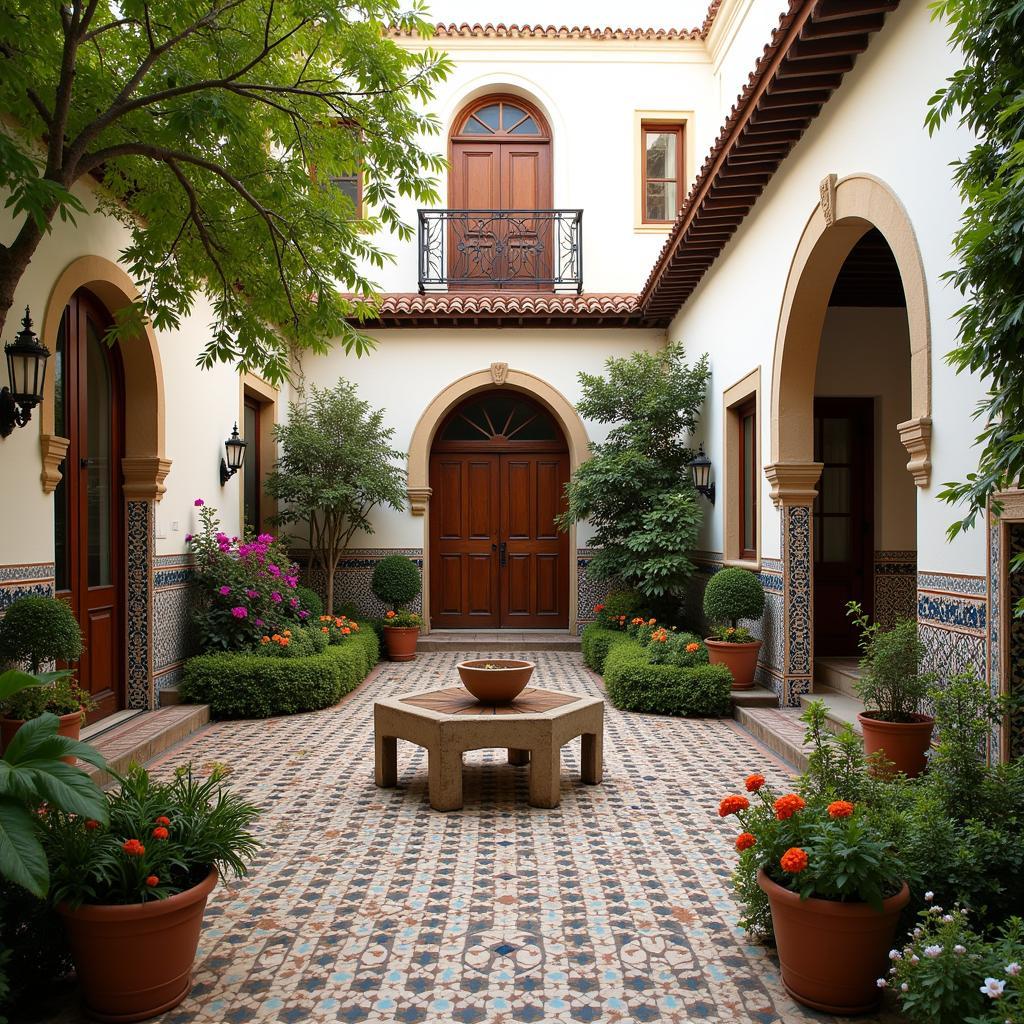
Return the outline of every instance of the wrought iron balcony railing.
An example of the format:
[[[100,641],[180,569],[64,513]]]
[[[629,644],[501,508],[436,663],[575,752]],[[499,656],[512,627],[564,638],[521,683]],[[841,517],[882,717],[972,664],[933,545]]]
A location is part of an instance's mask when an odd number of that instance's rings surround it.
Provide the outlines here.
[[[418,222],[419,268],[419,293],[448,289],[582,291],[582,209],[558,210],[420,210]]]

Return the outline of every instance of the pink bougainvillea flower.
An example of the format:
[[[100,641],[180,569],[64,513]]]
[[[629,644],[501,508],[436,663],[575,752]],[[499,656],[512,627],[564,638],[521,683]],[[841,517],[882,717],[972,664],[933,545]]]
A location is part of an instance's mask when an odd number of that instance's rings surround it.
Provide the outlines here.
[[[289,601],[290,606],[293,608],[297,607],[299,603],[298,598],[293,597]]]
[[[228,596],[231,592],[231,587],[224,585],[220,587],[218,592],[223,596]]]
[[[191,534],[186,534],[184,539],[186,544],[187,543],[191,543],[193,539],[193,535]]]
[[[282,601],[282,597],[280,593],[276,591],[271,593],[271,600],[275,603],[279,603]]]
[[[259,591],[254,589],[247,589],[246,594],[250,599],[254,599],[259,597]]]
[[[248,610],[244,607],[240,606],[236,606],[231,609],[231,614],[237,619],[243,619],[248,617]]]
[[[194,502],[194,507],[200,507],[204,506],[204,500],[200,498],[196,498]]]

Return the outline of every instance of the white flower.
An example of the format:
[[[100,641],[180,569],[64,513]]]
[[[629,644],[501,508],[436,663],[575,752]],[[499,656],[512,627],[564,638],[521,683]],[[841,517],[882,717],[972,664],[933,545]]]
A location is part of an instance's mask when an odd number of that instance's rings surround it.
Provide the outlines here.
[[[942,952],[942,946],[937,944],[924,947],[923,952],[924,956],[931,958],[937,958]]]
[[[953,947],[954,952],[958,954],[963,954],[966,952],[966,948],[962,944],[958,944]]]
[[[934,891],[927,891],[924,895],[924,900],[927,902],[931,902],[934,898]]]
[[[896,949],[890,950],[888,955],[890,960],[894,961],[902,959],[902,955],[900,951]]]
[[[916,938],[921,936],[922,930],[919,926],[914,928],[912,935]]]
[[[982,994],[994,999],[1000,998],[1005,987],[1005,981],[988,977],[979,990]]]
[[[954,919],[951,914],[944,914],[941,920],[945,923],[952,923]]]
[[[920,958],[915,954],[910,957],[910,963],[915,965],[920,962]]]
[[[890,968],[889,973],[891,975],[895,975],[898,969],[894,966]]]
[[[1021,965],[1016,962],[1011,962],[1005,969],[1006,974],[1010,976],[1018,976],[1021,971]]]
[[[888,981],[884,978],[878,978],[876,982],[876,986],[880,989],[885,989],[888,985]]]
[[[909,985],[907,982],[903,982],[900,987],[902,992],[906,992],[909,991]]]

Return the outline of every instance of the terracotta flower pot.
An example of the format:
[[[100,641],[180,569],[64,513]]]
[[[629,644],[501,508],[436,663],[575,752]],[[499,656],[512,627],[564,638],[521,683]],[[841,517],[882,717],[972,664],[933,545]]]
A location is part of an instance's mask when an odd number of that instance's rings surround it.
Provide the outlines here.
[[[925,714],[914,714],[914,721],[907,723],[893,723],[873,717],[875,712],[864,712],[857,715],[862,730],[865,751],[868,755],[881,751],[889,762],[893,763],[895,771],[901,772],[910,777],[918,777],[926,768],[926,753],[930,746],[935,719]]]
[[[757,878],[758,884],[769,898],[783,981],[786,991],[801,1004],[826,1013],[846,1015],[868,1013],[878,1005],[881,995],[876,979],[885,975],[889,965],[888,955],[901,911],[909,899],[909,890],[905,882],[899,893],[885,900],[881,913],[864,903],[849,903],[815,898],[801,899],[799,895],[775,883],[760,869]]]
[[[416,648],[420,630],[418,626],[401,627],[397,626],[384,626],[384,632],[386,649],[389,660],[394,661],[406,661],[413,660],[416,655]]]
[[[82,710],[59,716],[58,734],[74,740],[79,740],[83,715]],[[26,720],[9,718],[0,718],[0,753],[6,750],[19,728],[24,725]],[[72,756],[61,759],[70,764],[74,764],[76,759]]]
[[[733,689],[748,689],[752,688],[757,665],[759,651],[762,645],[760,640],[744,643],[733,643],[710,639],[705,639],[711,664],[723,664],[728,667],[733,677]]]
[[[491,705],[509,704],[514,701],[527,685],[535,667],[533,662],[509,659],[469,660],[458,664],[457,668],[464,686],[481,703]]]
[[[212,869],[205,879],[193,888],[165,899],[130,905],[84,905],[73,910],[63,903],[57,907],[64,920],[85,1009],[90,1017],[106,1022],[129,1022],[149,1019],[175,1007],[187,996],[193,983],[191,974],[207,900],[217,881],[217,869]]]

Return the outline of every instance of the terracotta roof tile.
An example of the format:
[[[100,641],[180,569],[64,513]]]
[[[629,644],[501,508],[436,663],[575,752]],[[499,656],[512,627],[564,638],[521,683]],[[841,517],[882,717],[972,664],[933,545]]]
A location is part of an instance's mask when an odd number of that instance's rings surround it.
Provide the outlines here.
[[[510,38],[606,40],[650,40],[661,41],[702,39],[706,33],[705,28],[679,29],[584,26],[527,25],[496,23],[440,23],[435,26],[435,38]],[[388,33],[396,37],[406,37],[411,34],[393,26]],[[714,15],[710,10],[704,24],[709,28]],[[711,7],[716,7],[722,0],[714,0]]]

